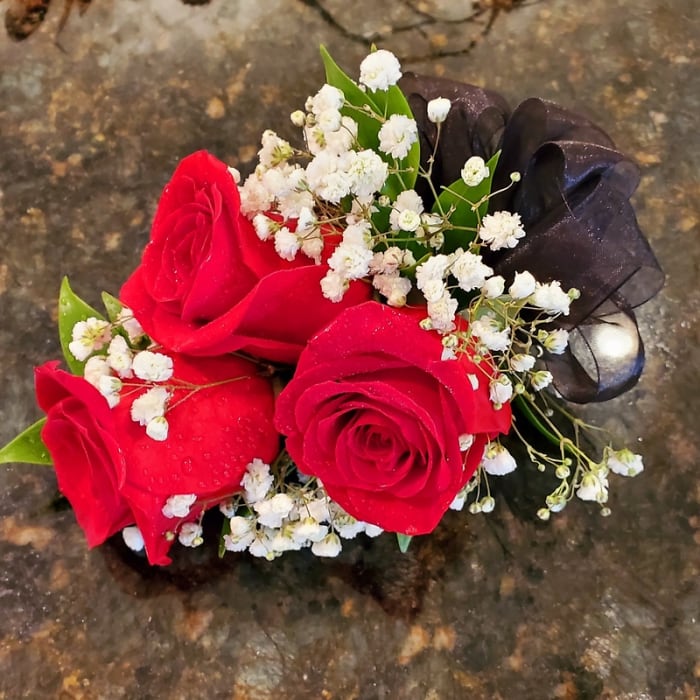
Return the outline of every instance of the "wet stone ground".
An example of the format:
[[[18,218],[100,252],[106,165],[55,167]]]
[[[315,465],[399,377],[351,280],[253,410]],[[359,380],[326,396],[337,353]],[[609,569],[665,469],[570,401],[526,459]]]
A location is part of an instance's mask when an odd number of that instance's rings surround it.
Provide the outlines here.
[[[619,146],[637,159],[644,175],[635,199],[637,213],[668,276],[666,289],[638,314],[648,353],[647,371],[635,391],[590,413],[646,456],[645,474],[612,493],[610,519],[577,503],[545,526],[503,500],[489,519],[451,512],[432,537],[420,538],[401,556],[391,538],[352,541],[338,560],[325,561],[294,552],[271,564],[234,554],[219,562],[211,548],[180,553],[171,569],[147,570],[116,543],[89,552],[71,513],[55,501],[55,480],[50,469],[17,465],[0,470],[0,698],[217,698],[234,700],[280,698],[449,700],[454,698],[684,700],[700,697],[700,442],[698,438],[700,343],[698,134],[700,10],[696,0],[486,2],[479,8],[466,1],[268,0],[187,5],[177,0],[94,0],[81,18],[74,11],[58,36],[61,2],[54,0],[43,24],[23,43],[0,34],[0,444],[39,416],[32,399],[32,366],[60,354],[55,329],[55,300],[61,277],[69,272],[74,288],[94,304],[103,288],[115,292],[137,262],[160,191],[180,157],[202,147],[246,171],[252,165],[260,132],[269,126],[291,137],[287,117],[323,80],[316,46],[327,44],[341,64],[354,71],[370,40],[397,52],[407,68],[491,86],[515,102],[535,94],[584,112],[609,130]],[[0,3],[0,12],[23,3]]]

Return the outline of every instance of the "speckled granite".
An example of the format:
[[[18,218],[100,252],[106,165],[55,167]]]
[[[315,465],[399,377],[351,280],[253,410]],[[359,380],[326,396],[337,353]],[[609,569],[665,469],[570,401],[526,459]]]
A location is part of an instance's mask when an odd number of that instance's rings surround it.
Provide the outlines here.
[[[61,5],[56,1],[41,29],[21,45],[0,35],[0,444],[39,415],[31,399],[32,365],[58,355],[54,308],[60,277],[69,272],[76,291],[95,303],[102,288],[115,292],[137,261],[161,187],[180,157],[202,146],[246,170],[254,156],[260,131],[268,126],[290,135],[286,117],[322,79],[316,45],[326,43],[344,66],[355,67],[372,39],[407,59],[407,67],[492,86],[515,101],[534,94],[553,99],[593,116],[643,165],[643,181],[635,199],[639,218],[668,274],[667,288],[639,314],[648,349],[648,369],[637,390],[589,413],[645,452],[647,471],[612,495],[613,516],[605,519],[577,504],[545,526],[501,506],[490,519],[451,513],[433,536],[416,540],[407,555],[398,554],[391,538],[353,543],[337,561],[319,561],[305,553],[291,553],[272,564],[232,554],[220,562],[209,548],[181,554],[170,570],[146,570],[115,544],[88,553],[71,513],[55,503],[55,482],[50,468],[14,466],[0,470],[0,698],[209,698],[261,700],[281,698],[449,700],[453,698],[677,700],[700,697],[700,442],[698,437],[700,345],[698,133],[700,16],[696,0],[487,2],[476,20],[468,19],[470,2],[263,0],[190,7],[174,0],[95,0],[83,17],[72,16],[55,44]]]

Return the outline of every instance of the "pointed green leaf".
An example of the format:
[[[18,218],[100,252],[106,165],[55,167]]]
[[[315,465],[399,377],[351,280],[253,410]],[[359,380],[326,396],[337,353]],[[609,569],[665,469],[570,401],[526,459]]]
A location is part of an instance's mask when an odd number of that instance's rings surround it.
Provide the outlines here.
[[[222,526],[219,539],[218,553],[218,557],[222,559],[226,552],[225,541],[225,536],[230,534],[231,531],[230,526],[230,519],[225,516]]]
[[[342,91],[346,100],[352,107],[345,106],[341,110],[342,114],[355,120],[358,124],[358,141],[363,147],[377,151],[379,142],[378,133],[380,126],[378,121],[363,111],[364,106],[368,105],[376,112],[381,111],[369,95],[361,89],[335,62],[325,48],[321,46],[320,51],[326,74],[327,83]]]
[[[560,438],[549,429],[535,412],[529,404],[530,400],[526,400],[522,395],[518,395],[513,400],[513,404],[531,424],[541,434],[550,442],[554,445],[560,447],[562,443]]]
[[[75,324],[91,317],[105,320],[103,315],[98,312],[77,296],[70,287],[67,277],[63,277],[59,295],[58,321],[60,341],[65,360],[71,372],[77,375],[82,374],[85,363],[77,360],[69,351],[69,344],[72,340],[72,331]]]
[[[487,198],[491,191],[493,177],[500,154],[500,150],[488,162],[489,176],[475,187],[468,186],[461,178],[443,190],[433,207],[433,213],[447,214],[452,209],[452,213],[449,218],[451,224],[460,228],[456,230],[446,230],[445,235],[445,244],[443,248],[443,253],[450,253],[461,247],[466,248],[476,235],[476,230],[480,222],[487,213],[489,202]],[[473,206],[480,202],[479,207]]]
[[[124,307],[122,303],[115,297],[103,290],[101,297],[107,313],[108,318],[112,322],[114,322]]]
[[[26,429],[0,450],[0,463],[24,463],[46,465],[51,465],[52,461],[47,449],[41,439],[41,430],[46,422],[46,418],[43,418],[38,421]]]
[[[412,537],[401,533],[396,533],[397,540],[399,548],[402,553],[406,553],[409,547]]]

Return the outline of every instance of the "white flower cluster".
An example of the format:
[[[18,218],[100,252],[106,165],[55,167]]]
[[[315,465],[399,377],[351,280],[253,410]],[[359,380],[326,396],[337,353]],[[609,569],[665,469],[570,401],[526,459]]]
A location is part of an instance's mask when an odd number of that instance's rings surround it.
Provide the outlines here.
[[[145,338],[143,330],[128,308],[123,308],[113,323],[92,317],[75,324],[72,330],[72,339],[68,349],[76,359],[84,362],[83,377],[103,395],[111,409],[119,404],[125,381],[135,377],[145,383],[146,390],[133,401],[129,412],[133,421],[146,428],[146,434],[154,440],[163,441],[167,438],[169,426],[165,415],[171,392],[163,386],[153,386],[167,381],[173,376],[173,363],[171,358],[161,353],[136,349]],[[130,383],[139,389],[145,388],[143,383]]]
[[[315,556],[336,557],[342,549],[341,538],[352,539],[362,532],[371,537],[378,536],[383,530],[376,526],[356,520],[328,498],[321,485],[312,479],[300,484],[286,484],[275,486],[275,479],[269,465],[256,458],[247,466],[247,470],[241,482],[242,493],[219,507],[229,520],[229,533],[224,535],[224,548],[230,551],[249,551],[252,555],[272,560],[287,551],[310,547]]]
[[[303,131],[307,149],[297,151],[271,131],[264,132],[257,169],[241,188],[242,210],[252,218],[258,237],[271,242],[282,259],[293,260],[300,252],[318,263],[325,259],[328,269],[320,284],[322,295],[338,303],[353,282],[368,281],[388,305],[399,307],[413,302],[427,309],[421,328],[442,335],[442,360],[453,361],[465,353],[479,371],[467,376],[475,390],[484,382],[495,410],[501,410],[517,399],[531,406],[540,424],[550,426],[562,446],[562,455],[551,459],[526,444],[527,451],[540,468],[553,467],[563,486],[547,501],[547,514],[576,494],[603,503],[607,497],[607,471],[627,468],[628,474],[639,468],[634,460],[622,461],[609,452],[598,467],[576,443],[565,456],[569,440],[548,420],[551,412],[543,392],[555,380],[542,361],[546,355],[566,353],[570,335],[554,323],[559,316],[566,316],[579,291],[563,289],[559,281],[539,281],[526,269],[507,280],[483,261],[487,253],[513,249],[527,236],[519,214],[507,211],[487,212],[493,163],[475,154],[467,159],[460,170],[460,181],[433,193],[437,202],[429,213],[414,184],[418,177],[426,179],[431,189],[432,160],[425,170],[412,171],[408,157],[418,138],[417,123],[407,114],[391,112],[385,99],[401,77],[401,67],[393,53],[375,50],[361,62],[358,85],[368,100],[358,104],[356,90],[349,99],[339,88],[326,84],[305,102],[305,110],[292,113],[292,122]],[[516,460],[500,442],[492,442],[486,449],[471,489],[486,485],[487,495],[470,503],[470,512],[488,512],[494,508],[487,477],[509,474],[516,468]],[[266,517],[252,500],[248,505],[250,513],[232,519],[231,547],[240,528],[240,542],[257,542],[258,551],[275,552],[284,542],[298,544],[290,534],[298,525],[275,526],[276,546],[262,545]],[[439,96],[427,103],[427,116],[439,134],[451,108],[450,100]],[[287,494],[274,505],[293,514],[292,524],[301,521]],[[376,121],[370,149],[363,140],[370,119]],[[509,187],[520,180],[520,173],[513,172]],[[330,236],[334,247],[324,255],[324,248]],[[468,489],[454,501],[464,504]],[[90,332],[98,338],[101,330],[95,326]]]

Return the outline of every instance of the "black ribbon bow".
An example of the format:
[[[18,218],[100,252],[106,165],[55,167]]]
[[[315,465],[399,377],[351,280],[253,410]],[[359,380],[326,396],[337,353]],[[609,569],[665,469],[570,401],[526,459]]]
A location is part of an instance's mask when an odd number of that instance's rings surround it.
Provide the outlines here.
[[[570,315],[557,318],[557,325],[570,331],[570,346],[564,354],[545,356],[557,390],[568,400],[581,403],[606,400],[625,392],[637,382],[644,364],[644,349],[632,309],[654,296],[664,284],[664,275],[638,225],[629,199],[639,183],[639,173],[633,162],[616,149],[607,134],[587,119],[549,102],[534,98],[525,100],[512,112],[502,96],[482,88],[445,79],[406,74],[400,83],[418,123],[422,166],[426,169],[435,144],[438,127],[427,119],[427,102],[440,96],[451,100],[451,110],[442,126],[431,178],[436,191],[458,180],[465,161],[475,155],[487,159],[502,150],[494,177],[494,191],[509,186],[511,172],[520,172],[521,180],[490,200],[490,211],[505,210],[520,214],[527,236],[514,248],[485,254],[484,259],[497,273],[510,280],[516,272],[529,270],[539,282],[560,281],[563,289],[577,288],[582,296],[571,305]],[[434,201],[427,182],[420,179],[416,187],[429,208]]]

